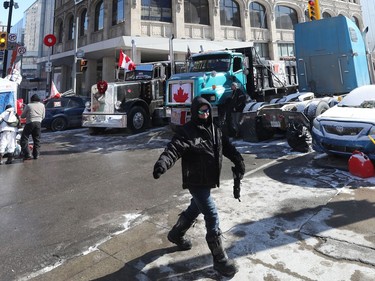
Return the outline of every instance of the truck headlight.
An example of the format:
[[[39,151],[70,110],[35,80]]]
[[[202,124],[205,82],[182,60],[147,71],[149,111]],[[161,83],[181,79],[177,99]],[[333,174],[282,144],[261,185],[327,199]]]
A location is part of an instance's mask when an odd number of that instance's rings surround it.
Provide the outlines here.
[[[316,130],[321,131],[321,127],[320,123],[317,119],[316,117],[313,121],[313,126]]]

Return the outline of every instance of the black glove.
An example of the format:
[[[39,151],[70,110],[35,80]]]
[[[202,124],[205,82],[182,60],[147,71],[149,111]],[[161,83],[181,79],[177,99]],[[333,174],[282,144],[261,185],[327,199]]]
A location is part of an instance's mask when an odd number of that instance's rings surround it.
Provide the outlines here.
[[[241,179],[243,178],[243,174],[240,174],[236,167],[232,167],[233,176],[234,182],[233,191],[233,195],[236,200],[237,198],[239,202],[241,202],[240,198],[240,194],[241,188],[240,189],[241,183]]]
[[[235,167],[236,171],[243,176],[245,173],[245,165],[243,160],[242,160],[236,164]]]
[[[153,175],[154,179],[156,179],[160,178],[160,176],[166,172],[167,168],[164,162],[159,160],[159,161],[156,162],[154,166]]]

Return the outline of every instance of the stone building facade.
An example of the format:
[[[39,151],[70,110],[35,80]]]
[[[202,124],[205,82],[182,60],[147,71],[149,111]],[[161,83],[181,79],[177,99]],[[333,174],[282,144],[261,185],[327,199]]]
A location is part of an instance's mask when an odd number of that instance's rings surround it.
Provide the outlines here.
[[[188,46],[192,53],[208,50],[254,46],[260,56],[269,59],[276,60],[294,56],[294,35],[293,24],[308,21],[307,12],[308,0],[55,0],[54,33],[57,39],[51,58],[53,65],[53,79],[61,92],[76,86],[77,93],[85,95],[89,93],[91,86],[99,80],[114,81],[118,58],[121,49],[137,63],[169,59],[172,45],[174,60],[184,60]],[[323,18],[343,15],[354,20],[361,30],[364,26],[362,16],[360,0],[320,0],[320,10]],[[73,70],[76,51],[83,51],[87,64],[87,69],[83,72]]]

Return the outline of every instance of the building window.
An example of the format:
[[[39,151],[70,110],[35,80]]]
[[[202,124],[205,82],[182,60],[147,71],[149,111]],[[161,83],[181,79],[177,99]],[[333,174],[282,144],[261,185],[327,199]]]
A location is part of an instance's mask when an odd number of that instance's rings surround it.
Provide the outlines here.
[[[235,1],[229,0],[221,0],[220,3],[220,17],[221,25],[228,26],[235,26],[240,27],[241,25],[240,14],[239,5]]]
[[[270,59],[269,52],[268,44],[266,43],[254,43],[254,49],[258,57],[266,59]]]
[[[99,1],[95,8],[95,21],[94,31],[98,31],[103,29],[104,25],[104,7],[103,0],[101,1]]]
[[[252,2],[250,5],[250,21],[251,27],[268,29],[267,23],[266,16],[266,11],[264,6],[256,2]]]
[[[87,13],[87,9],[84,9],[80,15],[80,21],[79,36],[84,36],[87,31],[88,24]]]
[[[292,30],[294,29],[294,25],[298,23],[297,13],[294,9],[284,6],[278,5],[276,8],[276,28],[279,29],[287,29]]]
[[[324,18],[331,18],[331,15],[327,12],[323,12],[322,17],[322,18],[326,19]]]
[[[142,9],[141,14],[141,19],[144,20],[158,21],[167,22],[172,22],[172,13],[171,2],[173,1],[167,0],[142,0],[141,3],[142,7],[140,8]]]
[[[69,23],[68,28],[68,40],[73,40],[74,38],[74,17],[72,16],[69,18],[68,25]]]
[[[278,53],[280,58],[283,57],[294,57],[295,55],[294,48],[294,44],[292,43],[279,43],[278,46]]]
[[[209,8],[208,1],[206,0],[184,0],[184,17],[185,23],[191,23],[209,25]]]
[[[63,41],[63,24],[61,21],[58,26],[58,30],[57,39],[58,43],[62,43]]]
[[[112,25],[115,25],[120,23],[124,21],[125,17],[124,16],[124,0],[113,0],[112,11]]]

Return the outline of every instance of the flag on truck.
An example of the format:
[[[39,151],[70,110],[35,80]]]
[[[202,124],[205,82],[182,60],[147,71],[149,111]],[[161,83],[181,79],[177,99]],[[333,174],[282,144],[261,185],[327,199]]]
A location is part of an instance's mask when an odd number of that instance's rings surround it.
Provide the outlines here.
[[[120,55],[118,63],[118,67],[127,70],[133,70],[135,69],[135,65],[131,58],[125,54],[121,49],[120,51]]]

